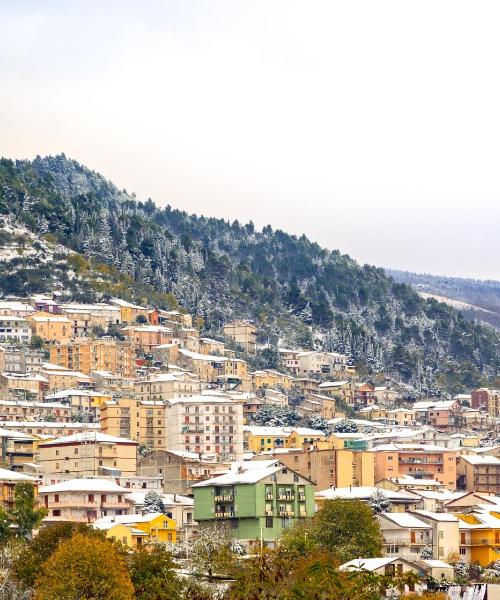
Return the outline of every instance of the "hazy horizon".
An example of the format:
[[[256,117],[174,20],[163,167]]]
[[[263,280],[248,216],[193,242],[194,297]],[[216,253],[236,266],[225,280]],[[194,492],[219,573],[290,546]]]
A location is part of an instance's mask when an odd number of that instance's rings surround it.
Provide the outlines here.
[[[330,249],[337,249],[361,262],[420,273],[500,280],[497,225],[500,221],[500,181],[496,173],[500,159],[500,84],[494,76],[500,44],[496,31],[500,8],[494,1],[472,6],[463,1],[409,4],[398,1],[309,2],[257,1],[249,4],[220,1],[79,2],[31,1],[15,4],[0,0],[0,71],[3,89],[0,95],[0,155],[18,159],[63,152],[144,200],[150,197],[159,205],[169,204],[186,212],[264,225],[307,237]]]

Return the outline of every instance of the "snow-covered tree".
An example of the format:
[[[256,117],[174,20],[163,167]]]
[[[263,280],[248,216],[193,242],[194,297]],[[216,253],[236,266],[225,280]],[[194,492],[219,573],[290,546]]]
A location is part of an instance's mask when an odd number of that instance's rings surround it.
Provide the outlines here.
[[[321,430],[322,431],[326,431],[328,427],[328,423],[326,419],[320,415],[319,414],[315,414],[308,418],[308,426],[313,429]]]
[[[215,574],[220,574],[224,575],[231,564],[234,558],[231,548],[234,542],[228,535],[223,527],[219,526],[202,528],[195,539],[190,543],[189,556],[194,573],[207,577],[209,582],[212,582]]]
[[[378,514],[391,511],[391,504],[386,495],[382,490],[377,488],[370,498],[368,503],[374,512]]]
[[[454,569],[454,579],[456,583],[462,584],[466,583],[469,579],[469,574],[470,566],[461,559],[453,565]]]
[[[349,419],[344,419],[334,424],[331,428],[333,432],[344,433],[358,433],[358,428],[355,422]]]
[[[165,511],[165,508],[161,494],[155,490],[150,490],[145,494],[144,500],[143,509],[145,513],[153,513],[157,512],[162,513]]]
[[[433,554],[432,549],[429,545],[426,545],[422,550],[420,554],[420,559],[423,560],[430,560],[433,558]]]
[[[253,418],[253,423],[266,426],[276,426],[280,427],[287,426],[294,426],[300,419],[300,415],[294,410],[285,406],[279,406],[268,404],[264,404],[257,412]]]

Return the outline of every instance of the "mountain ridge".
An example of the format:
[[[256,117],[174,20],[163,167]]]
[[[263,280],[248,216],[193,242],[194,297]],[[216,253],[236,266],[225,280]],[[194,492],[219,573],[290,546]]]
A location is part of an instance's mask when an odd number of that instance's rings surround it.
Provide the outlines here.
[[[105,265],[117,279],[126,278],[132,288],[156,291],[156,302],[169,304],[177,301],[203,323],[205,333],[217,335],[225,321],[237,317],[253,319],[258,324],[259,342],[274,347],[280,343],[307,348],[317,347],[347,353],[356,364],[361,374],[382,382],[387,378],[406,384],[410,394],[436,394],[459,391],[492,380],[500,367],[500,335],[488,326],[468,321],[459,311],[433,300],[424,300],[411,287],[388,277],[382,268],[360,264],[337,250],[326,250],[304,236],[294,236],[267,226],[258,232],[253,224],[188,214],[169,205],[159,209],[150,199],[141,202],[97,173],[62,155],[26,161],[0,160],[0,216],[20,223],[38,235],[64,245],[72,255],[81,257],[88,265]],[[86,295],[104,297],[111,294],[104,283],[98,291],[87,288]],[[0,276],[0,291],[8,291]]]

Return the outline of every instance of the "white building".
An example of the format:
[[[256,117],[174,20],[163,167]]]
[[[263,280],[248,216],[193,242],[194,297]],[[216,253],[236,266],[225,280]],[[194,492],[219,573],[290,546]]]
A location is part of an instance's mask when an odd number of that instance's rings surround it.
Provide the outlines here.
[[[50,522],[65,521],[87,523],[93,522],[100,518],[126,514],[130,512],[130,506],[125,497],[130,491],[118,485],[112,479],[88,478],[73,479],[52,485],[40,487],[39,492],[41,503],[48,511],[47,517],[43,520]]]
[[[30,342],[32,333],[28,322],[25,318],[14,316],[0,316],[0,342],[16,342],[20,344],[27,344]]]
[[[167,450],[195,452],[195,453],[214,454],[225,460],[237,460],[243,457],[243,403],[224,396],[197,395],[187,398],[175,398],[168,401],[166,408],[167,440]]]

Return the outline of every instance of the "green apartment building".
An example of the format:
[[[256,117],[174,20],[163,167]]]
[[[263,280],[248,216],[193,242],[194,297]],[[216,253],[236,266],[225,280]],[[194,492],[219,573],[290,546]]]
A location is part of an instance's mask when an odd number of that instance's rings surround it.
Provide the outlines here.
[[[206,481],[193,485],[194,497],[194,518],[201,528],[222,525],[232,537],[250,545],[263,543],[271,546],[281,537],[283,530],[303,519],[311,518],[314,513],[314,489],[311,481],[300,475],[276,460],[267,461],[249,461],[233,464],[230,472]]]

